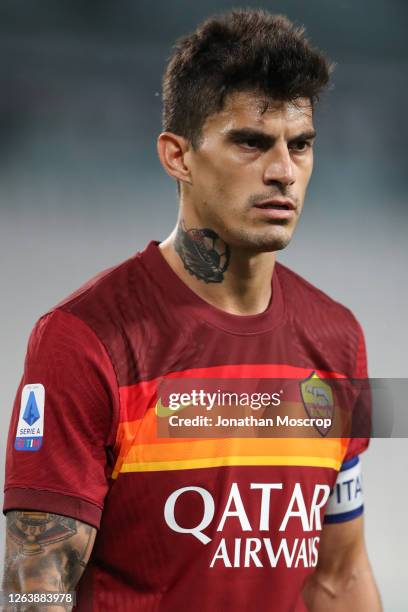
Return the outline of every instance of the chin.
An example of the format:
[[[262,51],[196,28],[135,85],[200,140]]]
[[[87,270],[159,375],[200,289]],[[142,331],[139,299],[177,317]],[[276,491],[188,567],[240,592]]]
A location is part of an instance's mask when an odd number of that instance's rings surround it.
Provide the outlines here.
[[[264,242],[260,242],[254,247],[260,252],[273,252],[283,250],[290,243],[290,239],[285,240],[282,238],[278,238],[273,240],[265,240]]]
[[[292,237],[292,232],[282,227],[277,227],[267,231],[255,231],[251,232],[247,231],[242,232],[240,236],[235,236],[229,243],[232,247],[236,247],[261,252],[270,252],[282,250],[288,245]]]

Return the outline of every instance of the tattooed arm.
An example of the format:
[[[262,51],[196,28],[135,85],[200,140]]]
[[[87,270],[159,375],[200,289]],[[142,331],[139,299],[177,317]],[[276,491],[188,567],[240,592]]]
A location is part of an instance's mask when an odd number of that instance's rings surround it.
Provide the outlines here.
[[[6,518],[7,527],[5,565],[3,583],[3,590],[16,593],[39,592],[66,592],[74,590],[90,557],[97,531],[94,527],[71,518],[55,514],[33,511],[9,511]],[[37,604],[27,604],[16,609],[26,612],[43,609]],[[59,606],[47,606],[47,612],[68,610]]]

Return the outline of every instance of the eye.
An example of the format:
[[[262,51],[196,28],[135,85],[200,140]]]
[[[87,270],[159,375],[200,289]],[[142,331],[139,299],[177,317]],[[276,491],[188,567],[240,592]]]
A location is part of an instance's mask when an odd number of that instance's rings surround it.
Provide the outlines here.
[[[305,151],[312,146],[312,142],[309,140],[299,140],[290,144],[289,147],[290,149],[295,151],[296,152],[303,152]]]
[[[247,149],[249,149],[253,150],[259,148],[259,142],[257,139],[253,138],[248,138],[240,143],[241,146]]]

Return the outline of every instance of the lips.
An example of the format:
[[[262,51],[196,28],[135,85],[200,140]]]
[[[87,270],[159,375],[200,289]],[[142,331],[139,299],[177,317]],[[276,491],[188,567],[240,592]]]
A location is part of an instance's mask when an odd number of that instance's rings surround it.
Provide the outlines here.
[[[263,209],[289,210],[294,210],[295,208],[293,202],[290,200],[282,200],[272,199],[274,200],[269,200],[261,202],[255,205],[256,208]]]
[[[285,199],[274,198],[272,199],[262,201],[254,205],[253,208],[257,211],[255,214],[258,219],[262,219],[268,223],[280,222],[279,223],[290,221],[294,219],[296,214],[296,208],[294,204],[291,200]]]

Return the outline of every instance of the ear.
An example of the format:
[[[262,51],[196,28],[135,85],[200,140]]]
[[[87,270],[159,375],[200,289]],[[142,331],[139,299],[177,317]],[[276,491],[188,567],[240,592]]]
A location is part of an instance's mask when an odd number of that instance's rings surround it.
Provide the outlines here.
[[[189,142],[183,137],[170,132],[163,132],[158,136],[157,147],[158,154],[162,165],[167,173],[172,177],[179,181],[186,183],[191,184],[191,178],[190,171],[185,158],[190,146]]]

